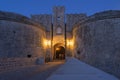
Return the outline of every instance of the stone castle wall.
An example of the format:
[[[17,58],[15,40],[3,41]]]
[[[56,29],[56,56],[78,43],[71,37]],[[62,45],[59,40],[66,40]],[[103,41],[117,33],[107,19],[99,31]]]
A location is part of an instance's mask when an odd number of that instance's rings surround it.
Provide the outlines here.
[[[76,57],[83,61],[96,67],[112,74],[117,75],[115,76],[120,77],[120,45],[119,46],[120,42],[120,12],[118,11],[107,11],[109,12],[104,12],[98,15],[97,14],[89,17],[88,20],[84,21],[84,22],[77,25],[74,28],[73,32],[75,44],[74,52]]]
[[[66,30],[69,32],[71,32],[74,25],[78,23],[78,22],[83,20],[83,19],[87,18],[86,14],[66,14]]]
[[[0,42],[0,55],[1,53],[0,57],[27,57],[27,55],[32,55],[32,57],[42,56],[43,54],[43,41],[42,43],[43,40],[41,39],[45,37],[45,33],[44,30],[41,29],[35,26],[19,23],[9,21],[1,20],[0,21],[0,39],[1,37]]]
[[[35,23],[34,21],[27,17],[22,15],[10,12],[6,12],[0,11],[0,20],[4,20],[16,22],[27,24],[32,25],[38,26],[42,24]]]
[[[23,68],[32,66],[36,65],[36,59],[38,58],[35,57],[33,58],[0,58],[0,73],[2,73],[8,71],[6,72],[13,70],[11,71],[16,70],[20,68]]]
[[[3,12],[2,11],[2,15],[0,12],[0,70],[2,70],[2,68],[5,68],[6,71],[10,66],[10,69],[26,66],[28,66],[28,64],[33,65],[34,65],[36,61],[35,59],[39,58],[40,59],[44,59],[44,46],[43,42],[46,36],[45,30],[44,29],[41,25],[37,24],[31,20],[27,18],[25,18],[24,16],[23,21],[18,19],[22,19],[23,16],[11,13],[13,14],[10,15],[9,13]],[[15,17],[16,16],[18,17]]]
[[[120,71],[120,43],[120,11],[107,11],[100,13],[95,13],[97,14],[88,17],[84,14],[67,14],[66,17],[66,29],[67,39],[69,39],[73,38],[74,42],[74,50],[73,50],[75,57],[79,58],[80,60],[85,62],[96,67],[113,74],[119,77]],[[0,12],[0,72],[26,67],[34,65],[39,62],[36,61],[44,62],[44,56],[45,58],[44,42],[43,42],[45,38],[51,39],[50,38],[50,34],[52,23],[52,15],[32,15],[32,19],[30,19],[24,16],[17,14],[5,12]],[[70,32],[74,31],[73,32],[73,33]]]
[[[43,25],[47,31],[51,31],[52,21],[52,15],[46,14],[42,14],[38,15],[33,15],[32,14],[31,19],[37,22],[38,23]]]

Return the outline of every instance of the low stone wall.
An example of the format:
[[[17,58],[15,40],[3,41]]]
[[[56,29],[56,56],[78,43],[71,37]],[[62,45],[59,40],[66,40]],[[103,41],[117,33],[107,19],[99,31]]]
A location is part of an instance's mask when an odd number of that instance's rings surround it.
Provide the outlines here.
[[[18,69],[26,67],[28,67],[32,66],[36,64],[36,59],[38,58],[0,58],[0,73],[4,72]]]

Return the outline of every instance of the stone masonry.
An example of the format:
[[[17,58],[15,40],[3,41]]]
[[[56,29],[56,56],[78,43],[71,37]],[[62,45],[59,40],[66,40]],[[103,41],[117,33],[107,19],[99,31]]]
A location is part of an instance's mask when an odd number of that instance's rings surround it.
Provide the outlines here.
[[[44,59],[44,53],[45,51],[43,45],[43,39],[45,39],[46,35],[45,30],[42,26],[37,23],[36,23],[28,18],[21,15],[16,14],[7,12],[0,12],[0,72],[11,70],[24,67],[35,65],[37,60],[40,58],[40,59]]]
[[[77,24],[73,30],[74,40],[75,44],[74,51],[76,57],[85,62],[92,65],[105,71],[113,74],[119,77],[120,77],[120,58],[120,39],[120,15],[120,11],[105,11],[107,12],[102,12],[89,17],[86,21],[85,19],[84,22],[79,22],[79,24]]]
[[[53,60],[53,56],[55,56],[55,47],[57,50],[57,47],[61,46],[65,48],[66,54],[65,52],[65,57],[67,57],[66,53],[71,51],[72,56],[76,57],[82,61],[100,69],[110,73],[118,77],[120,77],[120,29],[120,10],[111,10],[97,13],[93,15],[89,16],[86,16],[88,15],[82,13],[78,14],[65,14],[65,7],[61,6],[57,6],[53,8],[53,14],[48,14],[32,15],[31,18],[14,13],[0,11],[0,72],[8,71],[10,70],[17,69],[34,65],[44,63],[46,59],[46,52],[49,56],[48,57],[52,60]],[[72,40],[74,44],[72,49],[67,47],[67,40]],[[47,47],[46,49],[44,44],[45,40],[51,41],[50,42],[48,46],[48,42],[46,43]]]

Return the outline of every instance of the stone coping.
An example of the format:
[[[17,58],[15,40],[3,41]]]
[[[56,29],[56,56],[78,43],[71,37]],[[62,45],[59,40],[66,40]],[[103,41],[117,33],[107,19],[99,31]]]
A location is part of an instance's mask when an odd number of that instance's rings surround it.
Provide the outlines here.
[[[107,19],[116,18],[120,18],[120,10],[107,10],[109,11],[105,11],[97,13],[96,13],[93,15],[88,17],[87,21],[94,21]]]
[[[35,26],[39,26],[39,28],[45,29],[42,27],[40,27],[44,25],[41,25],[31,19],[27,17],[16,13],[8,12],[0,11],[0,20],[4,20],[16,22],[22,23]]]
[[[86,18],[80,21],[74,25],[73,29],[78,26],[83,24],[96,21],[101,20],[109,19],[120,18],[120,10],[107,10],[109,11],[105,11],[93,14],[94,15],[89,16]]]

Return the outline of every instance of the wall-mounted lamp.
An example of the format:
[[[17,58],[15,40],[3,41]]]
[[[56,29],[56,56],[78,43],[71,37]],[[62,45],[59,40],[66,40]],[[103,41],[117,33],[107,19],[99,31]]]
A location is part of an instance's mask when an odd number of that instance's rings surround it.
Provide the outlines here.
[[[44,46],[47,48],[49,48],[51,45],[51,41],[49,40],[45,40],[44,42]]]
[[[73,47],[73,40],[67,40],[67,46],[69,47]]]

